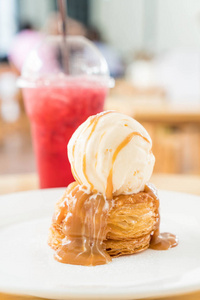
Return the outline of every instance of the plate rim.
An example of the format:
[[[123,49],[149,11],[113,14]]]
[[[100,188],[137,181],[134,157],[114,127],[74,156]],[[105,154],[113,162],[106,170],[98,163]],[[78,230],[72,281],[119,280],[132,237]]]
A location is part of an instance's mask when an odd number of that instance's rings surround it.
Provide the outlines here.
[[[85,288],[85,292],[78,293],[73,287],[71,287],[72,291],[68,290],[58,292],[54,290],[48,289],[34,288],[34,290],[30,288],[16,287],[11,286],[9,287],[0,284],[0,293],[5,293],[15,295],[26,295],[46,298],[49,299],[107,299],[137,299],[153,297],[157,297],[172,296],[184,294],[193,292],[200,291],[200,281],[193,284],[189,283],[189,285],[181,285],[181,280],[176,281],[176,286],[170,286],[168,283],[167,287],[163,287],[162,290],[156,290],[156,283],[154,283],[151,289],[147,291],[142,291],[134,293],[136,286],[130,287],[125,286],[123,287],[115,287],[115,291],[111,290],[110,292],[106,286],[107,292],[105,293],[100,286],[94,293],[94,289],[91,291],[89,291],[89,287]],[[2,205],[2,201],[5,201],[5,198],[9,198],[12,200],[15,195],[20,196],[20,195],[44,193],[48,192],[57,191],[58,193],[64,191],[65,187],[63,188],[56,188],[22,191],[8,194],[0,195],[0,206]],[[165,194],[172,194],[188,196],[192,197],[194,199],[199,201],[200,196],[195,194],[159,189],[158,194],[162,193]],[[143,286],[149,286],[147,284]],[[56,204],[56,198],[55,201]]]

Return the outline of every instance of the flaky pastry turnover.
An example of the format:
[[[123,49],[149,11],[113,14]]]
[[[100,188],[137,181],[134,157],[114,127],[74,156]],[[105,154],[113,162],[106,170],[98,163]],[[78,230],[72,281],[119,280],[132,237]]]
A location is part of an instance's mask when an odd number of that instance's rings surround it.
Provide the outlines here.
[[[50,229],[48,243],[55,251],[55,257],[58,261],[66,263],[85,265],[94,265],[103,264],[111,261],[111,257],[115,257],[132,254],[143,251],[151,246],[151,242],[156,233],[158,233],[159,221],[159,202],[155,190],[150,186],[146,185],[144,191],[136,194],[115,196],[112,200],[108,201],[101,195],[86,194],[84,190],[78,183],[74,182],[67,189],[64,195],[57,204]],[[174,246],[176,242],[171,234],[168,247]],[[162,247],[160,237],[162,237],[158,234],[156,244]]]

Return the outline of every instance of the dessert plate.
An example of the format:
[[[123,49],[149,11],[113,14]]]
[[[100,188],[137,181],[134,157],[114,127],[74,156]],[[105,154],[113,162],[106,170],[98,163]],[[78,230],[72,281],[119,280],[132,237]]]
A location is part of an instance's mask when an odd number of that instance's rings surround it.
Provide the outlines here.
[[[136,299],[171,295],[200,290],[200,197],[192,195],[166,191],[159,191],[161,211],[161,231],[169,231],[178,235],[180,241],[178,247],[165,251],[157,251],[149,249],[144,252],[130,256],[117,258],[107,265],[91,267],[78,266],[62,264],[54,260],[52,251],[47,244],[48,230],[56,201],[62,196],[64,189],[51,189],[11,194],[0,197],[0,292],[16,294],[23,294],[53,299]]]

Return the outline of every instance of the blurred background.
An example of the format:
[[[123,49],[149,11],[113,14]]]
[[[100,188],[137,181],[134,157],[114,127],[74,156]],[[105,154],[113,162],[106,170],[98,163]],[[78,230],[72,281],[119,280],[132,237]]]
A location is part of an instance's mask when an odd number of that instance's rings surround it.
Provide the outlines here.
[[[71,0],[67,0],[69,18],[68,22],[69,34],[85,36],[94,42],[107,60],[111,76],[115,78],[115,87],[111,89],[107,99],[105,109],[113,109],[129,114],[143,124],[153,139],[153,151],[156,157],[155,172],[166,173],[179,173],[200,174],[200,4],[199,0]],[[22,65],[30,50],[42,39],[45,34],[58,34],[58,9],[55,0],[0,0],[0,175],[5,174],[23,173],[36,171],[34,156],[32,148],[29,123],[24,108],[21,90],[17,88],[16,81],[21,72]]]

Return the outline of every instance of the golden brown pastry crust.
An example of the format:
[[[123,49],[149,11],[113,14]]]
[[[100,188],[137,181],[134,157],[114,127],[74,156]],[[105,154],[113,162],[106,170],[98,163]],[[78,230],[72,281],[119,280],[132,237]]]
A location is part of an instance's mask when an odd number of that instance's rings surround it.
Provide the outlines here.
[[[137,194],[116,196],[112,199],[114,204],[109,211],[107,222],[106,237],[104,241],[104,247],[110,256],[116,257],[122,255],[126,255],[136,253],[144,250],[149,247],[151,236],[155,229],[157,221],[158,205],[156,198],[152,196],[152,193],[148,193],[148,189],[145,191]],[[56,205],[55,213],[49,233],[48,244],[55,250],[60,248],[65,237],[64,229],[65,223],[65,217],[68,211],[73,212],[73,200],[69,196],[69,189],[67,189],[63,197]],[[66,198],[67,200],[67,206],[66,203]]]
[[[106,250],[110,256],[115,257],[116,257],[124,255],[128,255],[143,251],[144,250],[148,248],[150,243],[150,235],[147,235],[139,238],[135,238],[130,240],[113,240],[109,239],[105,241],[106,246]]]
[[[155,199],[149,193],[145,192],[139,192],[141,193],[130,195],[122,195],[115,197],[114,206],[109,214],[108,221],[108,227],[107,240],[105,241],[106,247],[107,252],[112,256],[117,256],[131,254],[139,252],[144,250],[148,248],[150,241],[152,232],[154,231],[157,220],[157,203]]]

